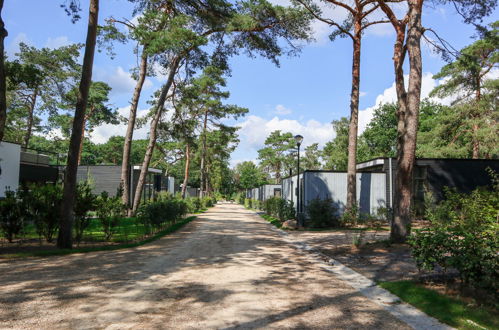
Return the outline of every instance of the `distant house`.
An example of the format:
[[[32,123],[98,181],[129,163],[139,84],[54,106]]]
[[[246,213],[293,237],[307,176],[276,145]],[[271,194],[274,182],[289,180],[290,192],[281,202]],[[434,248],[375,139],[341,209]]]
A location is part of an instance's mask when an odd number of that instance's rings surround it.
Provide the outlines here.
[[[292,202],[295,208],[299,205],[301,210],[305,211],[307,206],[311,200],[317,198],[322,199],[326,199],[330,198],[337,211],[337,215],[341,215],[345,209],[347,198],[347,172],[315,170],[307,170],[302,173],[282,179],[282,198]],[[387,206],[386,197],[386,174],[382,172],[374,172],[370,173],[359,173],[357,176],[357,200],[359,204],[359,212],[367,214],[372,214],[376,212],[378,208]],[[298,192],[298,180],[299,178],[300,200],[297,200]]]
[[[258,198],[260,201],[264,201],[272,197],[281,197],[281,193],[282,189],[281,185],[273,184],[267,184],[259,187],[259,194]]]
[[[115,196],[121,185],[121,165],[79,165],[77,173],[77,181],[90,181],[93,187],[93,193],[99,194],[105,191],[111,196]],[[174,193],[174,177],[165,177],[160,169],[149,168],[147,173],[142,195],[142,200],[147,200],[153,197],[160,191],[166,191]],[[131,166],[130,179],[131,189],[129,189],[130,193],[130,200],[133,200],[140,174],[141,166]]]
[[[430,192],[437,202],[444,198],[444,187],[453,188],[459,192],[468,193],[479,187],[489,186],[492,184],[491,177],[487,171],[488,167],[489,168],[499,174],[499,160],[481,159],[454,159],[432,158],[418,158],[416,160],[413,177],[413,192],[415,209],[418,213],[422,213],[424,209],[424,200],[425,192]],[[382,172],[386,174],[386,186],[387,206],[393,207],[394,190],[397,164],[395,158],[378,158],[369,161],[357,164],[357,171],[362,173],[373,172]]]
[[[19,185],[33,183],[54,183],[58,181],[59,175],[59,171],[56,164],[50,164],[50,158],[48,152],[21,147],[19,144],[2,141],[0,144],[0,197],[4,197],[6,189],[14,191],[18,189]]]

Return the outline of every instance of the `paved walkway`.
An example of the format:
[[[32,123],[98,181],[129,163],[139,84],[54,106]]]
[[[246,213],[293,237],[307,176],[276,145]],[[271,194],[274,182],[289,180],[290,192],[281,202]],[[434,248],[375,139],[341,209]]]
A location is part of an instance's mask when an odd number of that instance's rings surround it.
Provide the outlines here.
[[[238,205],[221,204],[201,215],[179,232],[147,245],[133,249],[45,258],[38,258],[0,262],[0,328],[56,329],[61,328],[90,329],[143,329],[160,328],[184,329],[307,328],[404,329],[408,326],[340,280],[287,242],[259,217]]]

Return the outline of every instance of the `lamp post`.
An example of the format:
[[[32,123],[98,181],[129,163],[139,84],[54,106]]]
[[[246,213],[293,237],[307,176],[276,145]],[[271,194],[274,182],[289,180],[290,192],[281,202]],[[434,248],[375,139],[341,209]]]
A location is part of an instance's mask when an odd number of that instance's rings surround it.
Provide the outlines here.
[[[300,196],[300,180],[299,176],[300,172],[300,147],[303,140],[303,136],[299,135],[295,135],[295,139],[297,146],[298,153],[297,162],[297,221],[298,225],[299,225],[303,226],[301,213]]]

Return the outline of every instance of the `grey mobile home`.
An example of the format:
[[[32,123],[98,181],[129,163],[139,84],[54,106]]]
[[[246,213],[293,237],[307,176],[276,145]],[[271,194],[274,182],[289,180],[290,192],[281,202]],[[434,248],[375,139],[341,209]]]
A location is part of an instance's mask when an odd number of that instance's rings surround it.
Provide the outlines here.
[[[305,171],[299,175],[300,185],[300,209],[305,210],[310,200],[317,198],[322,199],[331,198],[337,210],[339,215],[343,213],[345,208],[347,196],[347,176],[346,172],[325,171]],[[386,207],[386,173],[359,173],[357,176],[357,199],[359,203],[359,208],[361,213],[375,213],[378,208],[382,207]],[[298,175],[282,179],[282,197],[288,201],[292,201],[296,209],[297,205],[297,185]]]
[[[491,185],[492,181],[487,169],[489,168],[499,174],[499,160],[477,159],[454,159],[432,158],[420,158],[416,160],[413,177],[414,204],[417,212],[421,214],[424,208],[424,198],[425,192],[431,192],[436,201],[441,201],[444,197],[445,187],[453,188],[462,193],[468,193],[477,188]],[[357,164],[357,170],[360,172],[377,172],[381,171],[386,173],[387,197],[388,206],[392,207],[393,203],[395,179],[397,166],[395,158],[380,158]]]
[[[121,165],[84,165],[78,167],[77,176],[77,181],[84,181],[89,180],[93,186],[93,193],[98,194],[104,191],[113,196],[116,195],[121,184]],[[152,198],[157,192],[166,191],[175,192],[170,190],[174,185],[174,179],[171,177],[164,177],[161,170],[157,169],[149,168],[146,178],[142,194],[143,201]],[[133,200],[140,173],[140,166],[132,166],[130,173],[130,177],[131,189],[129,189],[130,193],[130,200]]]
[[[260,201],[264,201],[272,197],[281,197],[281,189],[282,191],[281,185],[273,184],[267,184],[262,186],[256,189],[258,189],[258,198]]]

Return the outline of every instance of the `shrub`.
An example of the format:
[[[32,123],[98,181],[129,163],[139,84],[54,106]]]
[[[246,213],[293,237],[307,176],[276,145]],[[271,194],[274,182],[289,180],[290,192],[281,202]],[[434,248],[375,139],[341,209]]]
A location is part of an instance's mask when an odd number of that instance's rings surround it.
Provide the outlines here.
[[[34,222],[38,235],[44,237],[48,242],[52,242],[55,234],[58,228],[58,223],[62,201],[62,186],[58,184],[55,185],[49,184],[43,185],[31,185],[23,194],[23,202],[30,217]]]
[[[146,226],[158,229],[166,223],[174,223],[184,217],[189,210],[189,203],[185,200],[172,197],[164,198],[154,201],[150,201],[141,205],[138,210],[137,215],[138,219]]]
[[[243,193],[239,193],[239,195],[237,197],[237,202],[242,205],[245,205],[245,199],[246,199]]]
[[[83,236],[83,233],[89,225],[91,221],[91,217],[88,212],[95,210],[97,202],[97,196],[92,193],[92,189],[89,183],[87,181],[78,183],[77,187],[77,191],[74,209],[75,239],[76,243],[80,243]]]
[[[311,228],[339,227],[340,225],[339,219],[336,215],[337,210],[334,206],[331,198],[322,199],[318,198],[310,200],[306,208],[306,213],[308,217],[308,222]]]
[[[9,242],[12,242],[14,235],[19,234],[22,230],[24,226],[24,216],[23,209],[21,203],[18,199],[15,192],[11,191],[5,191],[5,198],[0,200],[0,226],[5,238],[7,238]]]
[[[267,215],[277,218],[282,222],[287,220],[292,219],[296,216],[294,207],[292,202],[289,202],[281,198],[277,197],[271,197],[264,202],[263,208]]]
[[[213,197],[208,196],[204,196],[202,199],[202,207],[205,208],[213,207],[214,205],[212,198]]]
[[[499,287],[499,223],[498,219],[499,205],[499,191],[497,188],[493,191],[478,189],[469,194],[461,194],[447,190],[445,200],[427,209],[427,217],[430,222],[429,227],[415,231],[409,241],[412,247],[412,252],[419,268],[431,270],[438,266],[444,269],[452,268],[458,270],[463,283],[467,284],[476,288],[481,288],[489,290],[497,294]]]
[[[252,208],[252,200],[248,198],[247,197],[244,201],[244,204],[245,208],[249,209]]]
[[[351,209],[347,210],[345,210],[341,216],[340,223],[344,226],[355,226],[358,224],[359,220],[359,208],[357,204],[355,204]]]
[[[184,200],[185,204],[186,202],[187,212],[194,213],[199,212],[202,208],[202,203],[200,198],[196,197],[186,197]],[[180,199],[182,198],[178,198],[176,199]]]
[[[109,241],[115,233],[120,220],[123,216],[124,211],[124,207],[119,196],[110,197],[106,191],[103,191],[97,200],[96,212],[103,229],[105,235],[105,239]]]

